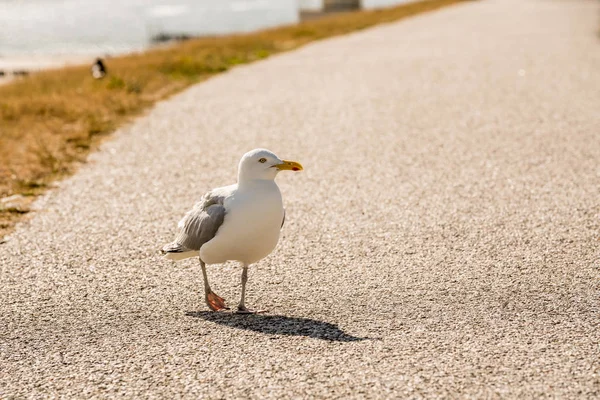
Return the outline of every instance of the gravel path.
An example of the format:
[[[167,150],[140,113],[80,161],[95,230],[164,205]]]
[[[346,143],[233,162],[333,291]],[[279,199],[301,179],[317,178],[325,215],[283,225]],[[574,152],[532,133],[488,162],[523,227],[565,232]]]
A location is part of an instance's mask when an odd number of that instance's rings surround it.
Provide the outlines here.
[[[492,0],[463,4],[393,24],[326,41],[224,74],[172,98],[121,131],[76,174],[38,203],[39,211],[0,247],[0,398],[89,397],[238,398],[390,398],[409,397],[598,398],[600,394],[600,168],[600,44],[597,21],[599,5],[596,1]],[[195,259],[177,264],[162,259],[156,250],[173,237],[177,220],[208,188],[233,182],[238,157],[258,145],[303,163],[305,172],[279,176],[288,216],[279,249],[250,271],[248,305],[271,310],[268,316],[241,316],[209,313],[201,300],[201,273]],[[236,264],[209,267],[212,286],[233,305],[238,301],[241,271]]]

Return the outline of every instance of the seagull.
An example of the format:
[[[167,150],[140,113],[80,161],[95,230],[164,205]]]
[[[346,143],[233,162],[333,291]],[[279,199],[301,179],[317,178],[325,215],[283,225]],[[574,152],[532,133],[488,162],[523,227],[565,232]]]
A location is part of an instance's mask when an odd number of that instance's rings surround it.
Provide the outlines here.
[[[248,277],[248,267],[269,255],[277,245],[285,217],[281,192],[274,180],[278,173],[283,170],[300,171],[304,169],[298,162],[282,160],[271,151],[264,149],[254,149],[245,154],[241,159],[238,166],[238,183],[210,190],[201,199],[181,220],[178,225],[179,231],[175,240],[161,248],[165,258],[177,261],[198,256],[202,270],[206,303],[212,311],[221,311],[229,309],[222,298],[213,292],[209,284],[206,269],[206,264],[219,264],[228,261],[238,261],[242,264],[241,288],[241,299],[236,313],[249,314],[261,312],[248,309],[245,304],[246,285]]]
[[[91,70],[92,75],[95,79],[99,79],[103,78],[106,74],[106,68],[102,60],[103,59],[97,58],[94,64],[92,65]]]

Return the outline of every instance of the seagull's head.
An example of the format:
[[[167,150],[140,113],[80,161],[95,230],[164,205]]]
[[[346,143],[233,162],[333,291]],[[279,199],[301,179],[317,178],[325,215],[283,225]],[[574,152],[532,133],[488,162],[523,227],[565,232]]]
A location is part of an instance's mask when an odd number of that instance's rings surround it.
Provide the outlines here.
[[[269,150],[263,149],[254,149],[245,154],[240,161],[238,169],[238,182],[250,180],[274,180],[278,172],[283,170],[298,171],[304,170],[302,166],[299,162],[283,160]]]

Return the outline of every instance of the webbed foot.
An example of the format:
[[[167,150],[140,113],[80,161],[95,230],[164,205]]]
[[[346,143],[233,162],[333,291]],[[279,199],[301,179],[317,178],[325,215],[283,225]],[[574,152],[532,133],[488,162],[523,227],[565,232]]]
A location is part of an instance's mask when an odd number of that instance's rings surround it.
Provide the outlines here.
[[[236,312],[238,314],[254,314],[265,313],[268,311],[264,310],[255,310],[249,309],[244,306],[238,306],[238,308]]]
[[[225,301],[225,300],[213,292],[210,292],[206,294],[206,299],[205,297],[206,302],[210,309],[214,311],[218,311],[229,310],[230,308],[226,306]]]

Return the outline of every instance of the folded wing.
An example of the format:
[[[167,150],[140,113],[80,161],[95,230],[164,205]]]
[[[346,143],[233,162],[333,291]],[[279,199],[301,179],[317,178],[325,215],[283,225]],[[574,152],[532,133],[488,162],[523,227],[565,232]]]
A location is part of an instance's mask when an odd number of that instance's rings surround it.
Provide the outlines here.
[[[190,257],[197,255],[203,244],[211,240],[216,234],[219,228],[223,223],[226,212],[224,205],[223,207],[224,196],[209,192],[185,215],[179,223],[179,231],[176,237],[175,241],[164,246],[162,252],[168,258],[177,260]]]

